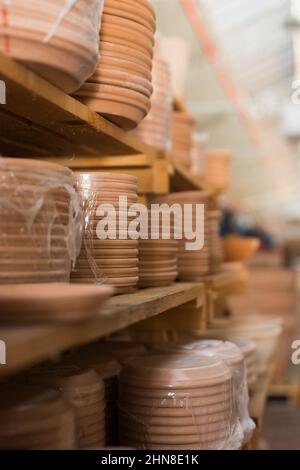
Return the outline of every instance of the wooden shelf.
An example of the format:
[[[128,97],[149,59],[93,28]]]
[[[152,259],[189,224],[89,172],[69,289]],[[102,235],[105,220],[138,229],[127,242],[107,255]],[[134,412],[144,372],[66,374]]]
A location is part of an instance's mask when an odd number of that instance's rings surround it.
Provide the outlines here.
[[[6,343],[7,355],[7,365],[0,366],[0,377],[13,373],[29,365],[42,361],[67,349],[85,344],[104,337],[134,324],[190,302],[203,294],[203,285],[198,283],[177,283],[169,287],[156,288],[140,290],[132,294],[113,297],[101,311],[96,319],[84,324],[69,326],[60,325],[41,327],[18,327],[0,328],[0,339]]]

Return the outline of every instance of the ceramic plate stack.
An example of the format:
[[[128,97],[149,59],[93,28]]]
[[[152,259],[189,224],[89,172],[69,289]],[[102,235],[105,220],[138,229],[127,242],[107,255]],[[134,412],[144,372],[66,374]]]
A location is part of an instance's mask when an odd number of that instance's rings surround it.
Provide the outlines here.
[[[207,193],[198,191],[193,191],[191,192],[185,192],[173,193],[169,195],[155,198],[155,201],[166,203],[170,205],[177,204],[181,204],[183,215],[184,213],[184,205],[187,204],[192,205],[192,220],[191,222],[187,215],[183,219],[186,224],[190,224],[191,228],[195,231],[195,224],[196,204],[205,204],[204,234],[204,247],[200,250],[186,250],[186,243],[192,242],[184,237],[184,226],[183,229],[183,238],[179,243],[178,263],[179,279],[183,281],[196,281],[204,275],[209,273],[210,267],[209,231],[207,223]],[[201,222],[201,226],[200,230],[204,229]],[[199,234],[199,227],[198,229],[198,236]]]
[[[73,282],[84,282],[103,283],[112,285],[117,293],[124,293],[132,291],[136,287],[138,280],[138,240],[130,239],[128,229],[129,224],[133,216],[127,214],[127,209],[119,208],[119,197],[127,197],[128,207],[138,201],[137,188],[137,177],[130,175],[94,172],[96,173],[77,173],[76,178],[78,191],[82,199],[85,215],[85,233],[82,248],[72,278]],[[97,211],[102,204],[109,204],[114,210],[116,217],[116,231],[114,239],[100,240],[98,226],[103,217],[112,220],[112,214],[106,212],[101,214]],[[107,232],[107,227],[103,230]]]
[[[176,162],[190,170],[191,162],[192,140],[195,123],[194,119],[188,114],[184,112],[174,111],[172,117],[172,146],[171,153],[174,160]]]
[[[139,245],[139,287],[152,287],[167,286],[173,283],[178,276],[178,267],[177,258],[179,245],[178,241],[174,239],[174,222],[170,221],[169,227],[165,225],[159,213],[156,216],[154,211],[149,212],[148,229],[149,240],[140,240]],[[152,217],[153,223],[151,222]]]
[[[97,351],[89,350],[86,347],[72,354],[68,360],[70,362],[94,369],[103,381],[105,386],[105,413],[106,429],[105,438],[107,446],[113,446],[118,444],[119,440],[119,435],[118,428],[119,430],[118,401],[118,391],[119,389],[118,380],[121,369],[121,365],[115,359],[103,356],[105,355]]]
[[[153,89],[151,81],[151,74],[154,42],[155,24],[155,14],[153,8],[148,0],[135,0],[128,2],[112,0],[105,0],[100,37],[100,61],[95,73],[82,87],[76,94],[80,100],[97,112],[126,130],[135,128],[148,113],[151,105],[150,101]]]
[[[144,142],[160,151],[166,151],[170,149],[171,129],[172,103],[171,82],[170,72],[167,63],[162,59],[156,56],[153,62],[152,80],[153,86],[153,94],[151,100],[151,109],[148,115],[140,124],[135,132]]]
[[[11,0],[7,2],[2,2],[3,17],[9,20],[1,22],[0,33],[0,51],[21,62],[38,74],[68,93],[74,92],[94,71],[99,58],[98,42],[99,38],[100,15],[103,0],[82,0],[73,4],[71,8],[66,8],[66,0],[59,0],[49,2],[34,0],[27,2],[20,0]]]
[[[75,192],[72,171],[59,165],[41,161],[24,159],[8,158],[0,158],[0,178],[1,182],[0,195],[0,284],[61,282],[69,281],[72,262],[75,262],[80,247],[82,224],[82,211],[80,207],[78,196]]]
[[[228,368],[221,360],[203,356],[175,355],[152,355],[132,360],[122,372],[120,381],[121,391],[120,405],[121,419],[120,418],[122,444],[145,449],[160,450],[216,449],[224,448],[231,434],[232,393],[231,374]]]
[[[221,271],[223,256],[222,243],[220,234],[221,212],[219,211],[208,211],[208,222],[207,220],[208,227],[210,252],[211,272],[212,274],[217,273]]]
[[[66,283],[52,283],[46,284],[4,285],[0,287],[0,320],[2,324],[31,324],[35,323],[40,325],[44,323],[58,322],[65,323],[75,323],[85,321],[98,315],[104,302],[109,298],[113,291],[112,287],[106,286],[101,286],[83,285],[77,286]]]
[[[76,441],[75,420],[73,409],[62,399],[60,392],[42,387],[38,386],[21,385],[18,383],[2,384],[0,390],[0,448],[6,450],[74,450]]]
[[[230,337],[230,341],[234,342],[241,350],[244,356],[246,366],[248,387],[251,389],[255,384],[257,380],[258,376],[257,362],[257,347],[255,342],[249,339],[231,339]]]
[[[73,407],[76,420],[78,449],[93,446],[103,446],[105,442],[105,409],[104,386],[103,382],[95,371],[91,369],[86,369],[76,366],[62,364],[63,365],[47,365],[27,371],[26,380],[37,383],[49,386],[47,387],[57,388],[61,391],[63,398]]]
[[[230,185],[230,162],[232,157],[229,153],[220,151],[216,151],[207,153],[205,160],[205,180],[215,189],[219,191],[223,191],[227,190]]]

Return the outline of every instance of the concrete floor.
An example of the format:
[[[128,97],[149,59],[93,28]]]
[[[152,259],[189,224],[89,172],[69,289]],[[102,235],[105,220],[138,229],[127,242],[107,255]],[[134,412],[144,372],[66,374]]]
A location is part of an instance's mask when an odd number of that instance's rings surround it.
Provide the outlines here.
[[[300,450],[300,408],[296,408],[285,401],[269,401],[264,418],[263,437],[263,448],[266,450]]]

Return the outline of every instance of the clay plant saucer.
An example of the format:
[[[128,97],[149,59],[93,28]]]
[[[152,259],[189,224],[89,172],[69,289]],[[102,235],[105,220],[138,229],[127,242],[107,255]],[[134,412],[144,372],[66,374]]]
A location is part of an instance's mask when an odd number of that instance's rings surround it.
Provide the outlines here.
[[[117,267],[110,267],[112,268],[100,266],[97,263],[97,268],[100,270],[102,274],[107,276],[110,277],[126,277],[135,276],[137,275],[139,271],[137,267],[123,267],[125,268]],[[72,274],[72,276],[76,277],[84,275],[88,275],[91,273],[91,269],[80,268],[76,269]]]
[[[130,252],[137,250],[139,245],[137,240],[133,240],[129,239],[123,240],[119,239],[113,240],[108,240],[110,239],[104,240],[96,239],[92,241],[86,240],[84,243],[83,248],[95,251],[96,254],[99,251],[100,254],[103,250],[110,250],[114,249],[123,250],[130,250]]]
[[[150,30],[154,34],[156,28],[156,24],[153,16],[144,11],[143,8],[139,8],[134,5],[136,4],[132,5],[128,2],[122,2],[122,6],[115,0],[111,0],[106,3],[104,10],[106,14],[120,17],[128,19],[140,24],[144,26]]]
[[[101,25],[100,42],[100,50],[101,48],[101,41],[110,42],[114,44],[123,45],[127,47],[138,51],[146,55],[152,59],[153,55],[153,44],[152,40],[141,32],[136,30],[126,28],[126,27],[106,23]]]
[[[137,358],[129,363],[121,375],[122,379],[131,381],[140,378],[146,388],[176,388],[180,389],[204,387],[215,385],[228,381],[231,377],[231,373],[226,365],[218,357],[209,357],[197,355],[168,354],[164,355],[150,355],[143,358],[143,367],[141,364],[141,358]]]
[[[152,60],[146,52],[139,49],[135,49],[130,45],[118,44],[110,41],[106,39],[102,38],[100,42],[100,57],[111,58],[122,60],[126,59],[129,63],[133,63],[141,66],[146,68],[150,73],[152,69]],[[101,58],[100,63],[101,65]]]
[[[108,120],[113,123],[117,125],[123,129],[128,131],[134,129],[145,116],[146,112],[134,106],[126,104],[123,104],[116,100],[112,100],[108,98],[104,99],[96,98],[95,99],[89,98],[80,98],[80,101],[91,109],[100,114]]]
[[[83,183],[89,179],[111,184],[116,183],[136,185],[138,184],[138,180],[137,176],[128,174],[118,173],[112,173],[95,171],[95,172],[84,173],[80,172],[75,172],[74,174],[76,180]]]
[[[113,248],[109,249],[100,249],[98,250],[92,249],[90,254],[93,258],[101,260],[103,259],[107,259],[107,256],[108,257],[112,259],[121,259],[119,258],[126,259],[138,259],[138,249],[126,249]]]
[[[113,267],[118,269],[119,268],[123,269],[126,268],[131,268],[137,266],[138,261],[139,260],[134,258],[132,259],[106,259],[96,260],[95,258],[95,261],[99,267],[99,268],[103,267],[107,267],[111,268]],[[89,261],[87,260],[78,260],[76,266],[79,267],[85,267],[88,265]]]
[[[138,436],[139,431],[146,432],[151,436],[156,435],[164,436],[168,435],[173,436],[182,436],[180,435],[190,436],[201,435],[203,439],[204,434],[214,433],[219,430],[223,430],[227,429],[227,432],[230,428],[230,421],[229,417],[226,419],[218,422],[212,423],[205,423],[201,425],[200,423],[196,422],[192,425],[186,425],[168,426],[167,424],[161,425],[154,425],[150,422],[151,423],[141,423],[134,419],[127,418],[127,420],[125,415],[122,424],[122,430],[126,430],[133,434],[135,431]]]
[[[225,428],[217,431],[203,434],[197,433],[193,435],[163,435],[153,434],[149,435],[149,439],[151,443],[156,444],[163,445],[188,445],[192,444],[199,445],[204,445],[207,443],[218,441],[221,443],[226,441],[230,436],[230,427],[226,426]],[[134,431],[130,431],[126,429],[122,429],[121,434],[123,438],[128,439],[126,438],[140,439],[140,435]]]
[[[150,30],[142,24],[133,20],[119,16],[109,14],[104,10],[102,18],[102,23],[104,26],[121,28],[122,30],[133,31],[137,33],[141,33],[144,37],[148,39],[153,48],[155,42],[154,37],[153,31]]]
[[[177,276],[178,275],[177,266],[177,264],[168,267],[164,267],[154,266],[155,267],[147,266],[145,267],[142,262],[139,262],[139,271],[140,275],[151,276],[152,273],[162,273],[167,275],[167,274],[172,277],[175,272]]]
[[[107,71],[102,67],[101,72],[97,71],[89,80],[87,83],[93,83],[101,85],[106,85],[119,87],[135,91],[141,93],[150,99],[153,91],[151,83],[137,76],[123,72],[111,71]]]
[[[149,273],[143,273],[145,272],[141,271],[140,270],[139,277],[141,281],[152,280],[162,280],[167,279],[168,281],[171,277],[171,279],[176,279],[177,275],[178,277],[178,273],[177,271],[169,272],[160,272],[158,273],[152,272],[148,274]]]
[[[79,287],[69,284],[55,284],[29,285],[12,285],[0,286],[0,300],[1,310],[0,317],[2,322],[9,323],[20,324],[33,323],[66,322],[73,322],[84,321],[97,315],[101,307],[113,292],[110,286],[97,286],[83,285]]]
[[[174,399],[162,398],[158,398],[140,397],[136,395],[131,395],[129,391],[128,393],[122,392],[121,402],[122,400],[122,406],[131,405],[145,406],[149,408],[154,407],[154,408],[159,407],[167,408],[184,407],[188,408],[201,407],[223,403],[225,401],[230,399],[231,395],[231,391],[221,394],[213,395],[206,397],[189,397],[183,398],[176,400],[176,395]]]
[[[131,77],[139,78],[148,83],[152,83],[151,74],[150,68],[146,66],[137,62],[116,57],[106,56],[108,55],[101,55],[101,66],[103,69],[118,73],[118,74],[123,73]],[[93,74],[89,79],[89,81],[94,81],[91,79],[95,76]]]

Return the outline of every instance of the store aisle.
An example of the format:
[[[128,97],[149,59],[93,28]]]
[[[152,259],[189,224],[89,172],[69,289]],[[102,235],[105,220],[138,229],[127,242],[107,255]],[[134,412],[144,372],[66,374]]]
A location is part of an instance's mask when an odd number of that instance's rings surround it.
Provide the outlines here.
[[[296,408],[284,401],[282,402],[269,402],[266,411],[264,419],[263,441],[264,449],[267,450],[300,450],[300,408]]]

